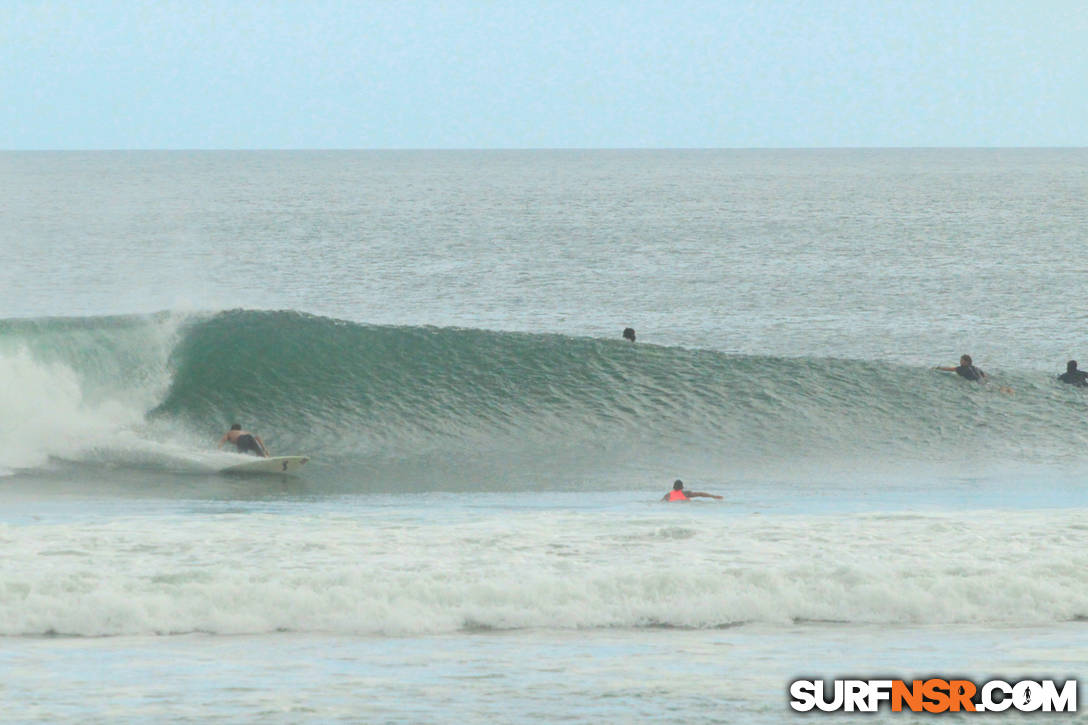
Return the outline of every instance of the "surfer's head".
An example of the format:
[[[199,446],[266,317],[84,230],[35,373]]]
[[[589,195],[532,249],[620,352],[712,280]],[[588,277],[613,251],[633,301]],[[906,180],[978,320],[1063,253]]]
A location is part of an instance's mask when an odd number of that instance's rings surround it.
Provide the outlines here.
[[[233,423],[231,426],[230,430],[242,430],[242,427],[240,423]]]
[[[622,336],[633,343],[636,339],[635,329],[628,327],[623,330]]]
[[[674,490],[678,491],[683,489],[683,484],[682,480],[678,479],[674,482],[673,486],[673,490]]]
[[[1067,372],[1073,372],[1077,370],[1077,365],[1078,365],[1076,360],[1071,360],[1067,362]]]
[[[972,359],[970,355],[965,354],[961,356],[960,361],[961,365],[967,366],[971,366],[973,364]]]

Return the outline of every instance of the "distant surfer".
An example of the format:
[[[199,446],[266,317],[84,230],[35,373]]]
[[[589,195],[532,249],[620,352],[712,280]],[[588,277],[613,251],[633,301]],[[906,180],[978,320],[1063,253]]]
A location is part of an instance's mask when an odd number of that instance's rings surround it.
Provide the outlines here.
[[[1064,383],[1080,387],[1088,387],[1088,373],[1078,370],[1078,363],[1074,360],[1067,361],[1067,371],[1058,376],[1058,380]]]
[[[250,453],[262,457],[269,457],[268,452],[261,438],[247,431],[244,431],[239,423],[234,423],[226,434],[220,439],[218,447],[221,448],[227,442],[235,444],[239,453]]]
[[[623,338],[628,340],[632,343],[636,341],[636,337],[635,330],[630,327],[626,327],[622,333]]]
[[[982,370],[974,366],[970,355],[965,354],[960,357],[960,365],[956,367],[946,367],[938,366],[935,370],[950,372],[954,372],[961,377],[971,381],[983,381],[988,377]]]
[[[665,494],[661,501],[686,501],[696,497],[706,497],[720,500],[724,497],[708,493],[695,491],[685,490],[682,480],[677,479],[673,485],[673,490]]]

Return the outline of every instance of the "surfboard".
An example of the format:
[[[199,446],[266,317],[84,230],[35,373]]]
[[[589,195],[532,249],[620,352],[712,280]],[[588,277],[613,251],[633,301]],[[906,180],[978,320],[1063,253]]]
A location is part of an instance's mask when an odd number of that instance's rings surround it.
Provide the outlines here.
[[[278,456],[266,458],[255,458],[254,460],[220,469],[222,473],[239,474],[296,474],[309,460],[309,456]]]

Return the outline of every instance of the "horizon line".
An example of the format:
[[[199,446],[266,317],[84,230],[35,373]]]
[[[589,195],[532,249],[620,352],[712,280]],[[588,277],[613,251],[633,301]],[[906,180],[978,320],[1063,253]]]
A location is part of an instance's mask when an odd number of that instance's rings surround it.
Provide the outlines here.
[[[95,153],[132,152],[535,152],[574,151],[578,152],[597,151],[848,151],[871,150],[904,151],[937,150],[1075,150],[1088,149],[1088,145],[1082,146],[1071,145],[975,146],[941,145],[905,146],[851,146],[663,146],[659,147],[621,146],[610,146],[503,147],[291,147],[83,147],[0,148],[0,153],[49,153],[56,152]]]

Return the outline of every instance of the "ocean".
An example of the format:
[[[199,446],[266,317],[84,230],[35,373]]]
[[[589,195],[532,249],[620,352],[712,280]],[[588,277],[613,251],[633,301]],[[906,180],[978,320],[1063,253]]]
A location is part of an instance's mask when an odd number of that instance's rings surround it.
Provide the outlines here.
[[[1087,360],[1084,238],[1088,223],[1088,149],[878,149],[850,150],[155,152],[0,152],[0,721],[32,723],[259,722],[660,722],[776,723],[807,718],[789,708],[793,679],[1075,679],[1088,666],[1088,391],[1057,382],[1069,359]],[[219,470],[246,459],[215,444],[234,421],[262,437],[273,455],[310,455],[300,476],[226,476]],[[938,370],[968,353],[990,377],[981,385]],[[878,715],[824,715],[825,721],[930,722],[886,707]],[[678,477],[688,489],[723,496],[674,505],[659,502]]]

